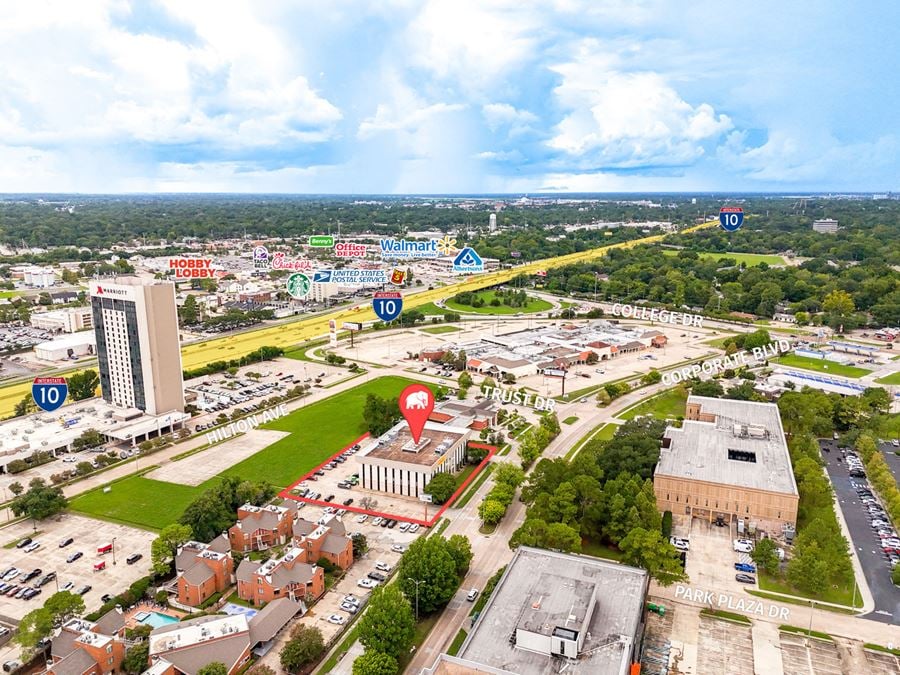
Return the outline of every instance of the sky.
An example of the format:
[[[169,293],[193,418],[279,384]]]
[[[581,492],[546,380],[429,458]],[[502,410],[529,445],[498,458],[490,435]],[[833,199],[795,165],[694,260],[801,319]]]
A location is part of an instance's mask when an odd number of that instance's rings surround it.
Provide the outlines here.
[[[896,39],[900,4],[889,0],[855,3],[833,1],[687,2],[640,0],[264,0],[9,0],[0,4],[0,192],[491,193],[666,191],[883,191],[900,189],[900,43]]]

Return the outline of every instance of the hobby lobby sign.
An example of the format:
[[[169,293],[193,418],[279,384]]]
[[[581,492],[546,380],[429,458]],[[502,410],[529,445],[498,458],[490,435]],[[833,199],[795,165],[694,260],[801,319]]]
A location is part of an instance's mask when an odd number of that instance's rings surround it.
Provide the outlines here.
[[[223,274],[221,270],[216,269],[212,267],[212,260],[207,258],[171,258],[169,261],[169,270],[174,271],[174,275],[176,279],[191,279],[214,278]]]

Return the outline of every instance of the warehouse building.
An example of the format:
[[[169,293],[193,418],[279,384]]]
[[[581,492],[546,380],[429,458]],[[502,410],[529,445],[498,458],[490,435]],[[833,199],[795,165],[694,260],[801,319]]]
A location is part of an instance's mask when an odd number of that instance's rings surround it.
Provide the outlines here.
[[[587,556],[568,554],[520,546],[456,656],[441,655],[432,667],[423,670],[421,674],[458,673],[492,673],[524,675],[548,675],[552,673],[626,675],[639,657],[644,624],[643,617],[649,578],[645,570]]]
[[[93,332],[84,331],[69,335],[65,335],[50,341],[40,343],[34,347],[34,354],[37,359],[48,361],[59,361],[75,359],[95,354],[96,338]]]
[[[687,402],[685,419],[681,428],[669,427],[664,435],[660,457],[654,476],[654,488],[659,509],[672,512],[676,517],[700,517],[711,521],[720,518],[779,532],[785,524],[796,525],[798,493],[778,409],[775,404],[690,396]]]
[[[432,477],[438,473],[455,472],[466,460],[466,445],[471,433],[471,429],[428,421],[425,425],[418,443],[414,443],[409,428],[405,422],[398,423],[381,437],[368,440],[355,457],[360,465],[361,486],[365,489],[418,498]]]

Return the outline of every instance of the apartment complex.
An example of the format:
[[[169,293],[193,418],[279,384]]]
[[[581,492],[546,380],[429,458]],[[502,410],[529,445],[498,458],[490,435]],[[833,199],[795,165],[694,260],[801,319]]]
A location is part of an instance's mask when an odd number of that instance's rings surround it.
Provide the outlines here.
[[[185,543],[178,551],[175,558],[177,594],[180,604],[191,606],[198,606],[216,593],[225,591],[232,583],[234,570],[228,540],[223,534],[208,544],[192,541]]]
[[[352,540],[346,534],[345,527],[340,519],[332,515],[324,518],[316,523],[299,518],[294,521],[292,530],[294,545],[306,552],[306,563],[316,563],[323,558],[341,569],[348,569],[353,562],[353,549]]]
[[[236,524],[229,529],[228,534],[231,550],[244,552],[264,550],[274,546],[286,543],[292,534],[292,524],[296,514],[296,507],[291,503],[284,506],[269,505],[259,506],[244,504],[238,510]]]
[[[780,531],[785,524],[796,525],[799,498],[779,413],[776,404],[690,396],[687,402],[685,418],[681,428],[669,427],[664,434],[659,462],[654,475],[654,489],[659,510],[672,512],[674,516],[699,517],[711,520],[721,518],[729,522],[743,521],[745,525],[753,524],[764,530]]]
[[[361,485],[363,489],[417,498],[425,492],[425,487],[435,474],[455,471],[466,461],[466,444],[472,432],[468,427],[459,427],[427,421],[417,444],[413,440],[406,422],[398,423],[381,437],[366,439],[355,459],[360,465]]]
[[[236,571],[238,597],[255,605],[262,605],[281,598],[289,598],[295,601],[321,597],[325,590],[325,580],[323,568],[307,562],[307,552],[299,547],[290,547],[282,557],[270,559],[264,563],[253,561],[248,558],[242,560]]]
[[[46,672],[53,675],[99,675],[119,671],[126,651],[124,639],[125,620],[120,610],[114,608],[95,622],[74,618],[63,625],[56,637],[52,638],[50,654]]]
[[[118,277],[110,281],[90,281],[90,292],[93,321],[96,337],[100,380],[103,398],[117,407],[140,410],[154,416],[184,410],[182,370],[174,286],[171,282],[141,279],[136,277]]]

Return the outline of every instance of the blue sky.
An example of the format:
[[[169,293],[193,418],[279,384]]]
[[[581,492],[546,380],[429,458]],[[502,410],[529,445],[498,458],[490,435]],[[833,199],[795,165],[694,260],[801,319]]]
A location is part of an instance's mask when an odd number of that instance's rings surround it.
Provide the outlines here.
[[[900,190],[900,88],[898,84],[900,4],[893,2],[663,2],[616,0],[485,0],[375,1],[48,0],[39,3],[20,0],[0,4],[0,191],[156,192],[181,191],[399,193],[583,191],[723,191]]]

